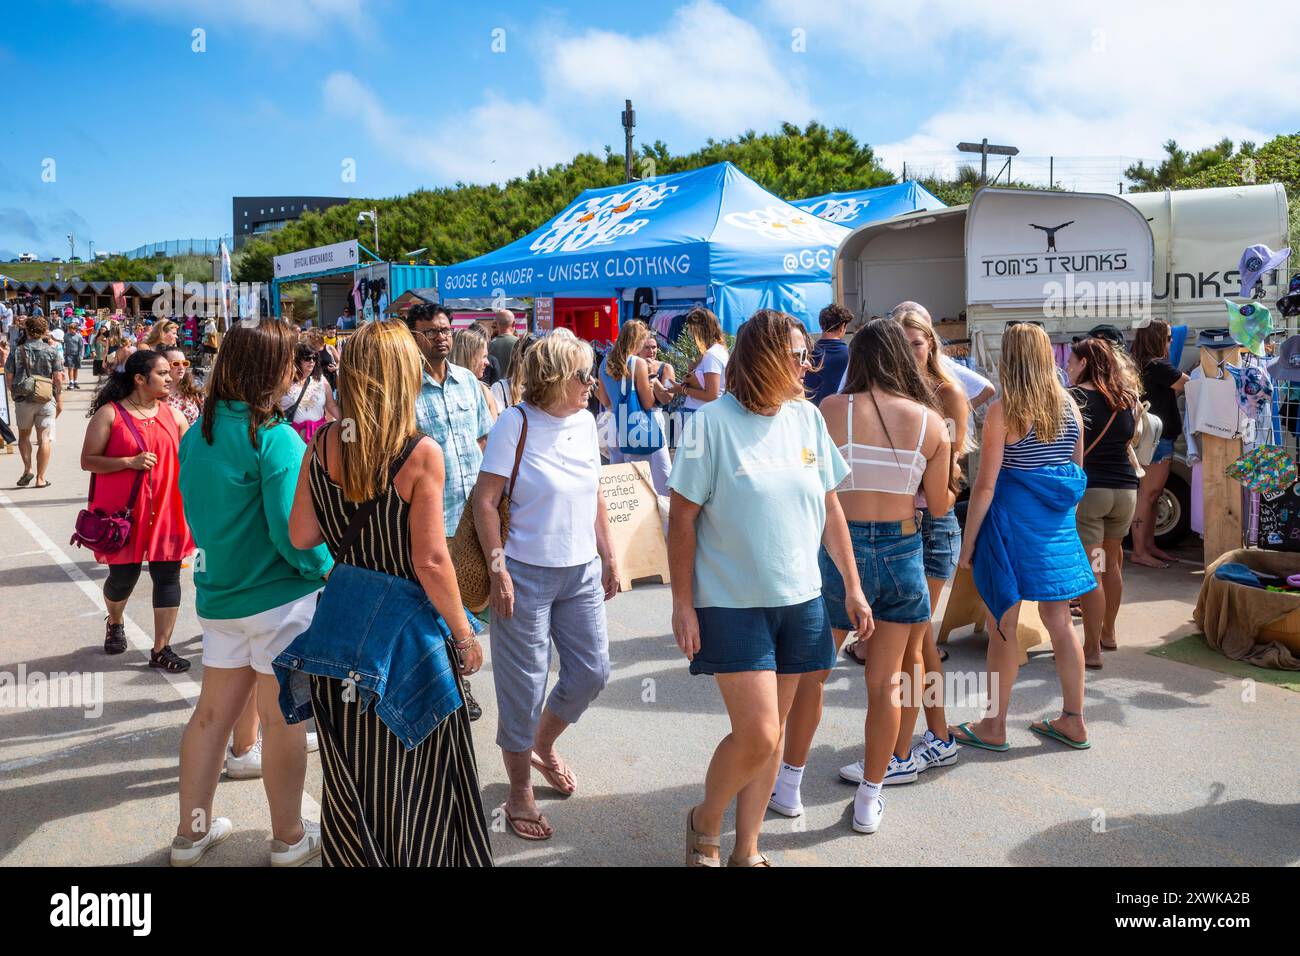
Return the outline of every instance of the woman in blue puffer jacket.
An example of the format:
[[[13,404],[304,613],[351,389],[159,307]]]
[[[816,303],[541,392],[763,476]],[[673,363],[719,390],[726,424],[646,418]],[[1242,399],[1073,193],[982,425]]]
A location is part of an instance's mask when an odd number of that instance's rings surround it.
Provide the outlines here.
[[[1070,620],[1068,601],[1096,588],[1096,581],[1077,532],[1075,513],[1087,483],[1082,467],[1082,428],[1078,409],[1059,382],[1049,337],[1040,326],[1020,322],[1005,329],[999,366],[1001,397],[990,405],[984,427],[984,455],[970,500],[960,564],[973,570],[976,587],[989,610],[988,634],[989,711],[982,720],[953,728],[959,743],[997,751],[1008,750],[1006,724],[1011,690],[1020,667],[1016,636],[1021,600],[1036,601],[1051,640],[1065,703],[1059,717],[1031,723],[1031,731],[1079,750],[1090,746],[1083,717],[1084,658]]]

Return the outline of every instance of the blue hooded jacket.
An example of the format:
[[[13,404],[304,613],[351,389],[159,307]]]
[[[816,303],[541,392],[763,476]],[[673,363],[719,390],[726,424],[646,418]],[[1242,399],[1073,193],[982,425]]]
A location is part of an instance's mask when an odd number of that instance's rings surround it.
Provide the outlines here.
[[[976,540],[973,558],[973,577],[978,593],[1001,628],[1002,617],[1019,601],[1057,601],[1070,599],[1095,589],[1096,581],[1076,528],[1076,508],[1086,489],[1087,480],[1082,468],[1072,462],[1029,470],[1003,468],[998,477],[992,502]]]

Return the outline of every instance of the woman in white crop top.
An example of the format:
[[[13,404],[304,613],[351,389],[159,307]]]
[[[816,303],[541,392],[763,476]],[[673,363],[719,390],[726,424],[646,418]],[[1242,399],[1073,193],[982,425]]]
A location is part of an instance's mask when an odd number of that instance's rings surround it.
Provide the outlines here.
[[[889,319],[870,322],[852,339],[845,392],[825,399],[820,407],[830,435],[852,470],[836,490],[848,524],[862,586],[873,612],[875,629],[865,639],[868,704],[863,781],[855,798],[853,828],[859,832],[875,832],[883,810],[880,789],[892,764],[910,756],[910,747],[898,759],[895,748],[902,716],[893,691],[895,676],[916,651],[924,629],[913,627],[930,621],[931,609],[925,580],[915,498],[920,489],[947,511],[951,454],[947,431],[913,359],[901,327]],[[798,786],[821,714],[822,686],[829,671],[803,674],[789,718],[782,767],[770,807],[782,813],[800,809]],[[826,602],[836,646],[842,645],[851,627],[843,609],[843,582],[824,549],[819,558]]]

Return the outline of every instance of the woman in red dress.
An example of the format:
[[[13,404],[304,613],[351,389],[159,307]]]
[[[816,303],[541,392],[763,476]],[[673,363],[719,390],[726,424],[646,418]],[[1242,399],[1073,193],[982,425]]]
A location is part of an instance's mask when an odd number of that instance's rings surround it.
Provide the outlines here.
[[[114,372],[100,388],[93,402],[81,457],[82,469],[91,473],[90,507],[112,514],[129,508],[133,526],[124,548],[112,553],[95,552],[96,560],[110,568],[104,591],[107,612],[104,648],[108,654],[121,654],[128,648],[123,621],[124,609],[146,562],[153,583],[154,643],[149,666],[172,672],[188,671],[190,664],[169,647],[180,603],[180,563],[196,549],[184,516],[178,482],[178,446],[187,425],[184,415],[166,403],[171,383],[171,367],[164,355],[146,349],[131,354],[122,372]],[[134,503],[131,496],[138,480]]]

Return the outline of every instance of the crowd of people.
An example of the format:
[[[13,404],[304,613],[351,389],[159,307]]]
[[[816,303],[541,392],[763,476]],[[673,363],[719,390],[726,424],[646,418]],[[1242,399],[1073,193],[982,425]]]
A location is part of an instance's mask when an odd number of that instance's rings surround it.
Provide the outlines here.
[[[687,865],[721,866],[721,820],[734,803],[737,835],[727,866],[770,866],[758,843],[765,812],[802,815],[801,783],[822,712],[823,685],[840,652],[864,667],[867,698],[862,759],[838,770],[855,787],[851,828],[872,834],[884,819],[883,789],[956,762],[960,745],[1007,751],[1007,712],[1018,669],[1017,621],[1022,601],[1035,601],[1052,642],[1064,706],[1030,729],[1075,750],[1088,748],[1083,674],[1117,644],[1124,541],[1132,526],[1135,558],[1161,559],[1150,538],[1150,494],[1168,471],[1170,426],[1146,469],[1132,454],[1147,406],[1163,420],[1181,380],[1168,359],[1168,326],[1153,320],[1128,351],[1102,334],[1073,343],[1063,385],[1047,333],[1036,323],[1011,323],[1002,337],[997,386],[946,356],[926,308],[910,301],[847,334],[855,317],[838,305],[822,310],[818,342],[795,317],[764,308],[741,324],[732,346],[712,311],[692,309],[683,326],[696,357],[680,380],[648,325],[627,320],[604,360],[567,330],[515,335],[513,313],[457,331],[443,306],[415,305],[402,320],[364,322],[340,350],[319,331],[269,319],[229,329],[200,388],[171,320],[136,331],[107,326],[71,348],[92,355],[98,383],[80,460],[90,479],[89,510],[130,519],[126,545],[94,554],[106,566],[104,652],[126,651],[123,612],[145,565],[153,582],[154,668],[180,673],[191,665],[170,647],[188,563],[203,637],[201,694],[181,744],[179,818],[170,862],[188,867],[234,831],[213,809],[219,776],[262,777],[272,818],[272,865],[492,865],[470,723],[482,713],[469,684],[484,662],[479,636],[489,623],[499,751],[509,783],[503,818],[518,838],[543,842],[556,833],[534,798],[534,770],[560,795],[577,794],[581,779],[557,743],[596,701],[611,674],[605,605],[619,588],[600,484],[602,463],[644,462],[668,507],[673,635],[693,674],[714,676],[731,723],[704,775],[702,800],[685,809]],[[55,420],[76,370],[42,316],[28,316],[7,357],[27,484],[45,488]],[[980,720],[949,727],[942,697],[943,658],[930,622],[941,593],[962,567],[970,571],[988,608],[987,711]],[[451,543],[468,521],[489,569],[487,611],[466,608]],[[324,784],[320,823],[300,819],[307,753],[319,747]],[[610,415],[605,435],[590,412],[593,395]],[[1084,620],[1082,643],[1071,628],[1072,601]],[[560,673],[547,693],[553,647]]]

